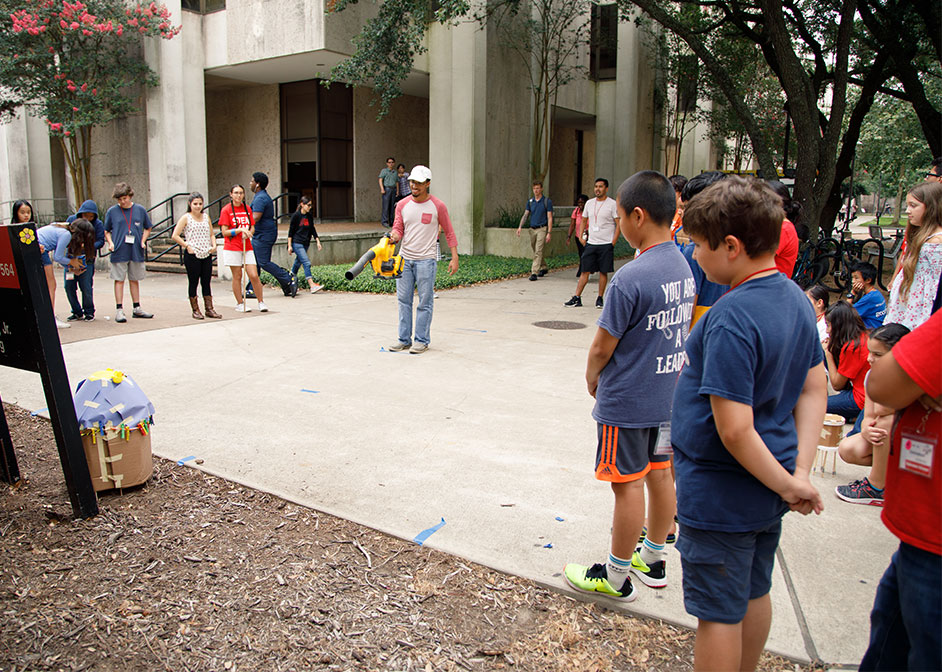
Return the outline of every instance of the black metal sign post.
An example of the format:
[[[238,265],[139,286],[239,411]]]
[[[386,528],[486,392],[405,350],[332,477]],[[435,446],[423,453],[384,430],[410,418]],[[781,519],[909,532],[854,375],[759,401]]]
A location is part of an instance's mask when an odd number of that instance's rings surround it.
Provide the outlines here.
[[[36,372],[40,374],[74,516],[88,518],[98,514],[97,497],[93,487],[81,439],[70,388],[34,228],[32,224],[0,225],[0,349],[0,365]],[[19,475],[8,427],[4,419],[0,427],[6,478],[17,480]]]

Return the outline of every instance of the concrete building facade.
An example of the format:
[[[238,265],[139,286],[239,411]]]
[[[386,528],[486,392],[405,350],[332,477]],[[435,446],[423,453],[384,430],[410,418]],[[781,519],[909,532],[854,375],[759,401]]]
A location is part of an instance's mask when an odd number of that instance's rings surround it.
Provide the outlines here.
[[[324,0],[273,3],[262,0],[212,1],[212,13],[184,10],[201,2],[172,0],[166,3],[183,30],[174,40],[149,42],[144,48],[147,60],[160,77],[160,85],[141,94],[139,114],[94,130],[93,195],[103,210],[109,206],[113,183],[127,180],[136,191],[135,200],[150,207],[175,194],[201,191],[210,202],[227,194],[232,184],[247,185],[253,170],[269,174],[271,195],[292,191],[312,196],[320,218],[377,222],[380,206],[377,177],[387,155],[408,166],[424,163],[433,171],[432,192],[447,204],[457,230],[460,253],[483,253],[488,245],[484,227],[502,211],[519,211],[530,194],[530,129],[533,105],[524,64],[501,40],[494,27],[431,25],[426,38],[427,51],[416,58],[411,75],[401,84],[404,92],[384,119],[378,120],[371,89],[320,85],[333,66],[352,52],[352,40],[376,6],[358,3],[338,14],[324,14]],[[607,177],[614,187],[633,172],[647,168],[663,169],[663,153],[652,92],[656,80],[637,27],[631,22],[617,22],[617,58],[607,79],[580,77],[561,88],[554,112],[554,134],[546,190],[556,205],[570,206],[578,192],[591,193],[595,177]],[[9,168],[0,181],[0,216],[17,198],[30,197],[40,212],[62,214],[74,204],[58,144],[50,140],[42,123],[24,114],[12,123],[0,126],[0,158]],[[692,141],[682,163],[692,173],[712,167],[710,146]],[[282,199],[282,209],[293,207],[294,200]],[[588,65],[589,48],[579,58]]]

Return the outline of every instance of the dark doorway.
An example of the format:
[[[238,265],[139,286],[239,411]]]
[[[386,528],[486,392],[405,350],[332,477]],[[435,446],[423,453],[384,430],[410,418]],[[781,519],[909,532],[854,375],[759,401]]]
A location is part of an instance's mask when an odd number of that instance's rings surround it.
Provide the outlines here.
[[[282,157],[284,181],[282,190],[296,195],[289,198],[288,206],[290,210],[296,210],[298,195],[305,195],[312,199],[316,216],[322,219],[353,219],[353,127],[352,90],[342,86],[324,89],[318,79],[281,84]]]

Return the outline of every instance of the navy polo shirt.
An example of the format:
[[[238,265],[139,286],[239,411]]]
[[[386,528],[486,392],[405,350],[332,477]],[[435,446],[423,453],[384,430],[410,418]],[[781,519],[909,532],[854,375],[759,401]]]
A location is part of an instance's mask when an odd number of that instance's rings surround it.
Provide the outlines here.
[[[548,197],[544,196],[539,200],[533,199],[529,199],[526,209],[530,214],[530,228],[541,228],[547,225],[548,221],[547,213],[552,211],[553,205],[551,201]]]

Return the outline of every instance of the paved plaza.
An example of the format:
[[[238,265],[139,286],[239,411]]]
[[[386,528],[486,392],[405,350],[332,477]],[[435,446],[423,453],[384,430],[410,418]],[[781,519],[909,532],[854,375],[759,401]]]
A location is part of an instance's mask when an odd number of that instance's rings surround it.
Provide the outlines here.
[[[385,351],[396,339],[396,296],[327,292],[290,299],[269,293],[269,314],[236,315],[228,281],[213,281],[217,307],[226,319],[198,322],[190,319],[185,275],[151,274],[141,285],[144,307],[157,317],[114,324],[110,279],[100,271],[96,277],[97,320],[60,331],[71,384],[102,368],[111,367],[130,373],[156,406],[153,452],[172,461],[195,455],[183,468],[197,468],[409,540],[444,519],[445,524],[427,539],[427,545],[572,594],[560,575],[565,562],[591,563],[604,560],[608,551],[612,496],[609,487],[592,477],[596,435],[584,379],[586,355],[599,313],[594,306],[595,282],[586,287],[586,308],[563,307],[575,286],[574,269],[565,269],[532,283],[523,278],[438,293],[429,352],[421,355]],[[880,508],[843,504],[833,493],[834,487],[861,476],[865,470],[839,463],[833,474],[829,472],[812,479],[824,495],[825,511],[820,517],[787,514],[772,590],[774,614],[768,649],[801,661],[817,658],[833,665],[857,665],[866,647],[874,589],[897,543],[879,521]],[[608,607],[695,627],[683,608],[678,553],[669,547],[668,587],[657,592],[638,583],[639,599],[627,606],[599,598]],[[0,367],[0,397],[33,411],[46,406],[38,375]],[[558,330],[533,325],[541,321],[576,321],[586,328]],[[61,286],[56,304],[63,319],[68,310]]]

